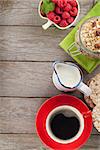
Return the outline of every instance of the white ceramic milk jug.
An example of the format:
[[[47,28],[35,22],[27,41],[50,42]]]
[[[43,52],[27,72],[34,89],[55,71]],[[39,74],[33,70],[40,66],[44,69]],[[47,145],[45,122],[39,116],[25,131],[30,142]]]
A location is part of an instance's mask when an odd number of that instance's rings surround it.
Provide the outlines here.
[[[76,89],[80,91],[86,96],[90,96],[92,92],[90,88],[85,84],[83,82],[83,76],[82,72],[78,66],[73,63],[69,62],[63,63],[59,62],[55,62],[53,65],[54,70],[53,75],[53,82],[56,88],[60,90],[61,91],[67,92],[76,90]]]

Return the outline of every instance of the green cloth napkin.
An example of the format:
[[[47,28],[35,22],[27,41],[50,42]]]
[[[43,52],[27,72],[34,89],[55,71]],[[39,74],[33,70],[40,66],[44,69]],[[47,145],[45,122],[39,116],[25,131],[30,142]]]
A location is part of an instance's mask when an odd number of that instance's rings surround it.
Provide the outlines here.
[[[89,18],[93,17],[94,16],[100,16],[100,2],[97,2],[93,8],[88,13],[76,26],[65,38],[60,44],[59,44],[61,48],[63,48],[67,53],[68,51],[68,49],[70,45],[74,42],[75,42],[75,34],[77,31],[79,27],[83,22]],[[87,72],[91,73],[100,63],[100,59],[90,58],[87,56],[80,54],[81,55],[73,56],[71,54],[71,57],[79,63]],[[73,47],[71,51],[72,52],[76,50],[78,48],[74,47]]]

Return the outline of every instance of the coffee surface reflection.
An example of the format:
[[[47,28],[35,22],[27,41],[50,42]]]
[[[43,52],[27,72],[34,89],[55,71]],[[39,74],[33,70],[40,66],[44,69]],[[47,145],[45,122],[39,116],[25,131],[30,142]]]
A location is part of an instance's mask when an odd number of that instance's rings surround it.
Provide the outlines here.
[[[57,114],[51,119],[50,124],[51,130],[54,135],[58,138],[62,140],[67,140],[73,138],[78,132],[80,127],[80,123],[78,119],[74,116],[70,117],[65,116],[63,113],[58,113],[60,114]]]

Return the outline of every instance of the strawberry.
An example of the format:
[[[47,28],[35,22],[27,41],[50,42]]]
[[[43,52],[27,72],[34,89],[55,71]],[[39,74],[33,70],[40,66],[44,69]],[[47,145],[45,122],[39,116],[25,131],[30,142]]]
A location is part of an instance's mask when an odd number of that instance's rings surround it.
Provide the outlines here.
[[[70,24],[74,21],[74,17],[71,17],[67,19],[67,22]]]
[[[53,12],[49,12],[47,15],[48,18],[53,21],[54,17],[55,17],[55,13]]]
[[[62,15],[63,11],[60,7],[56,6],[55,11],[56,13],[60,15],[61,13]]]
[[[57,5],[61,8],[65,7],[67,4],[67,0],[58,0]]]
[[[70,18],[70,14],[69,13],[65,11],[64,13],[63,11],[62,18],[65,19]]]
[[[66,6],[64,9],[64,10],[68,12],[69,11],[73,8],[72,7],[68,2]]]
[[[75,7],[74,6],[70,12],[70,15],[73,16],[77,16],[78,11],[79,10]]]
[[[60,27],[64,27],[68,26],[68,24],[66,20],[61,20],[60,24],[59,25]]]
[[[54,3],[57,4],[58,0],[50,0]]]
[[[67,0],[69,4],[70,2],[71,6],[76,7],[77,7],[77,3],[76,0]]]
[[[55,15],[53,19],[54,23],[59,24],[61,21],[61,17],[57,15],[56,16]]]

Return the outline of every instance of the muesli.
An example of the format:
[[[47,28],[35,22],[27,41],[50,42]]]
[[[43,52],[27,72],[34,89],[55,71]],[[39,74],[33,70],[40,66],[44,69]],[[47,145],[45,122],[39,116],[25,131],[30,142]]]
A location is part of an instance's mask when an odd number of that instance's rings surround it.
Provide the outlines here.
[[[82,42],[83,43],[85,47],[94,52],[98,52],[96,51],[100,52],[100,18],[99,17],[97,18],[92,18],[88,21],[82,26],[81,34],[81,38]]]

